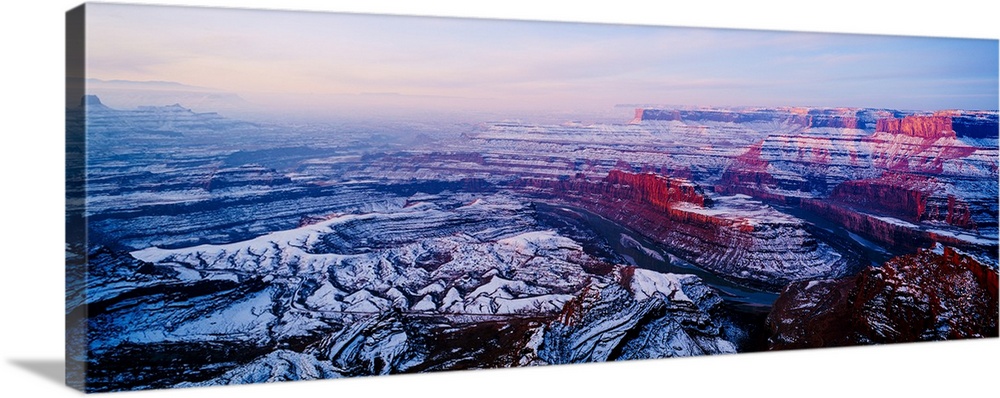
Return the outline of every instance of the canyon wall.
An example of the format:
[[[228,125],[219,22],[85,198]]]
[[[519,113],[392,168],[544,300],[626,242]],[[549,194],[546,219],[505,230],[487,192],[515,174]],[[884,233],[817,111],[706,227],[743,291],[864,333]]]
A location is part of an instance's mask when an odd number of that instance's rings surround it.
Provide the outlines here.
[[[873,210],[912,222],[929,221],[941,221],[961,228],[972,229],[976,227],[969,204],[953,195],[943,194],[934,189],[941,185],[935,178],[911,174],[885,173],[880,178],[847,181],[836,186],[833,191],[830,200],[854,207]]]
[[[561,180],[551,179],[523,178],[513,185],[517,191],[540,198],[582,208],[614,221],[657,241],[682,258],[740,283],[770,290],[780,289],[790,281],[844,274],[854,267],[857,259],[817,240],[802,221],[776,211],[759,202],[735,197],[725,205],[714,202],[701,193],[701,189],[689,181],[645,173],[638,174],[615,170],[602,180],[575,178]]]
[[[894,134],[900,134],[913,137],[933,139],[942,138],[955,138],[956,134],[952,126],[952,119],[948,116],[907,116],[901,119],[891,118],[879,119],[876,124],[876,132],[884,132]]]

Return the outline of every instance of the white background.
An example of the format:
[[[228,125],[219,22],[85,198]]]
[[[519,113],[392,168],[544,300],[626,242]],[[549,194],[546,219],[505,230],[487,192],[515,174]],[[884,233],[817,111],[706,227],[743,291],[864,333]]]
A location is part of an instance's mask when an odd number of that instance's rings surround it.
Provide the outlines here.
[[[523,395],[582,396],[672,396],[767,395],[771,396],[902,395],[953,397],[996,394],[1000,339],[985,340],[817,350],[522,369],[462,372],[131,393],[123,396],[174,396],[199,397],[239,395],[245,397],[322,395],[327,396],[410,396],[457,395],[510,397]],[[0,171],[3,203],[0,207],[0,304],[0,346],[0,394],[6,397],[35,396],[65,396],[77,393],[61,385],[61,364],[63,337],[63,81],[64,12],[78,4],[73,1],[21,1],[6,1],[0,14],[0,60],[0,117]],[[528,1],[481,2],[473,1],[137,1],[133,3],[232,6],[264,8],[665,25],[988,38],[1000,38],[996,1],[942,1],[935,4],[911,2],[905,8],[874,1],[700,1],[685,5],[624,0],[577,5]]]

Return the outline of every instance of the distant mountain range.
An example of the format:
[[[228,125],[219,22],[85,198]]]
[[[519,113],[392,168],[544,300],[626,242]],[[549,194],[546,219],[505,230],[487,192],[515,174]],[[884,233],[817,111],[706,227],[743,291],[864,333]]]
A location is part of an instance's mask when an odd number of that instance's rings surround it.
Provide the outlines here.
[[[211,88],[188,85],[176,82],[162,81],[103,80],[94,78],[78,79],[68,79],[67,86],[72,87],[84,86],[84,90],[87,94],[99,96],[106,105],[116,109],[133,109],[141,106],[156,105],[183,104],[198,112],[212,111],[235,115],[244,114],[253,110],[256,106],[235,93]],[[74,103],[67,103],[68,108],[78,104]]]

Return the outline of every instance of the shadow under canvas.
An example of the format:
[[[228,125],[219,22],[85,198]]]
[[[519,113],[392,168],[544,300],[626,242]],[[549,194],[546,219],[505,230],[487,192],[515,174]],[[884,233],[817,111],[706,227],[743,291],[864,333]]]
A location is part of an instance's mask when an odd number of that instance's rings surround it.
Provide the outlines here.
[[[60,385],[64,384],[65,361],[61,359],[11,359],[10,363]]]

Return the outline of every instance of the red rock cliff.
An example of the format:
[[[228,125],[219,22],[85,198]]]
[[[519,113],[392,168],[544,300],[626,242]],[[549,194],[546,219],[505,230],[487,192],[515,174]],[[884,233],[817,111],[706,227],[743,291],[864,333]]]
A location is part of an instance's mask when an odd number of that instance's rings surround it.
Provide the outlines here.
[[[814,237],[804,230],[804,226],[764,220],[753,223],[745,219],[721,216],[698,210],[713,205],[696,185],[687,180],[666,177],[655,174],[613,171],[603,180],[589,180],[583,177],[558,179],[523,178],[512,184],[513,188],[523,193],[585,209],[629,228],[651,239],[668,245],[674,254],[688,261],[746,284],[776,291],[792,280],[819,273],[828,276],[839,273],[854,260],[845,257],[830,266],[829,249],[818,246]]]
[[[907,116],[901,119],[891,118],[881,119],[877,120],[876,127],[876,132],[881,132],[904,135],[921,138],[932,139],[947,137],[955,138],[956,135],[952,125],[952,120],[950,116],[937,115],[939,116]]]
[[[666,209],[674,202],[689,202],[703,207],[707,199],[696,185],[686,180],[666,177],[651,173],[644,173],[636,174],[613,169],[604,180],[606,183],[631,186],[634,191],[634,197],[659,208]]]
[[[574,199],[600,202],[611,206],[615,203],[627,203],[646,206],[665,214],[670,213],[671,206],[682,201],[700,206],[710,205],[710,200],[706,198],[698,186],[685,179],[667,177],[651,173],[632,173],[613,169],[606,178],[598,181],[590,180],[582,177],[556,180],[552,179],[524,178],[513,184],[515,188],[537,188],[564,199]]]

